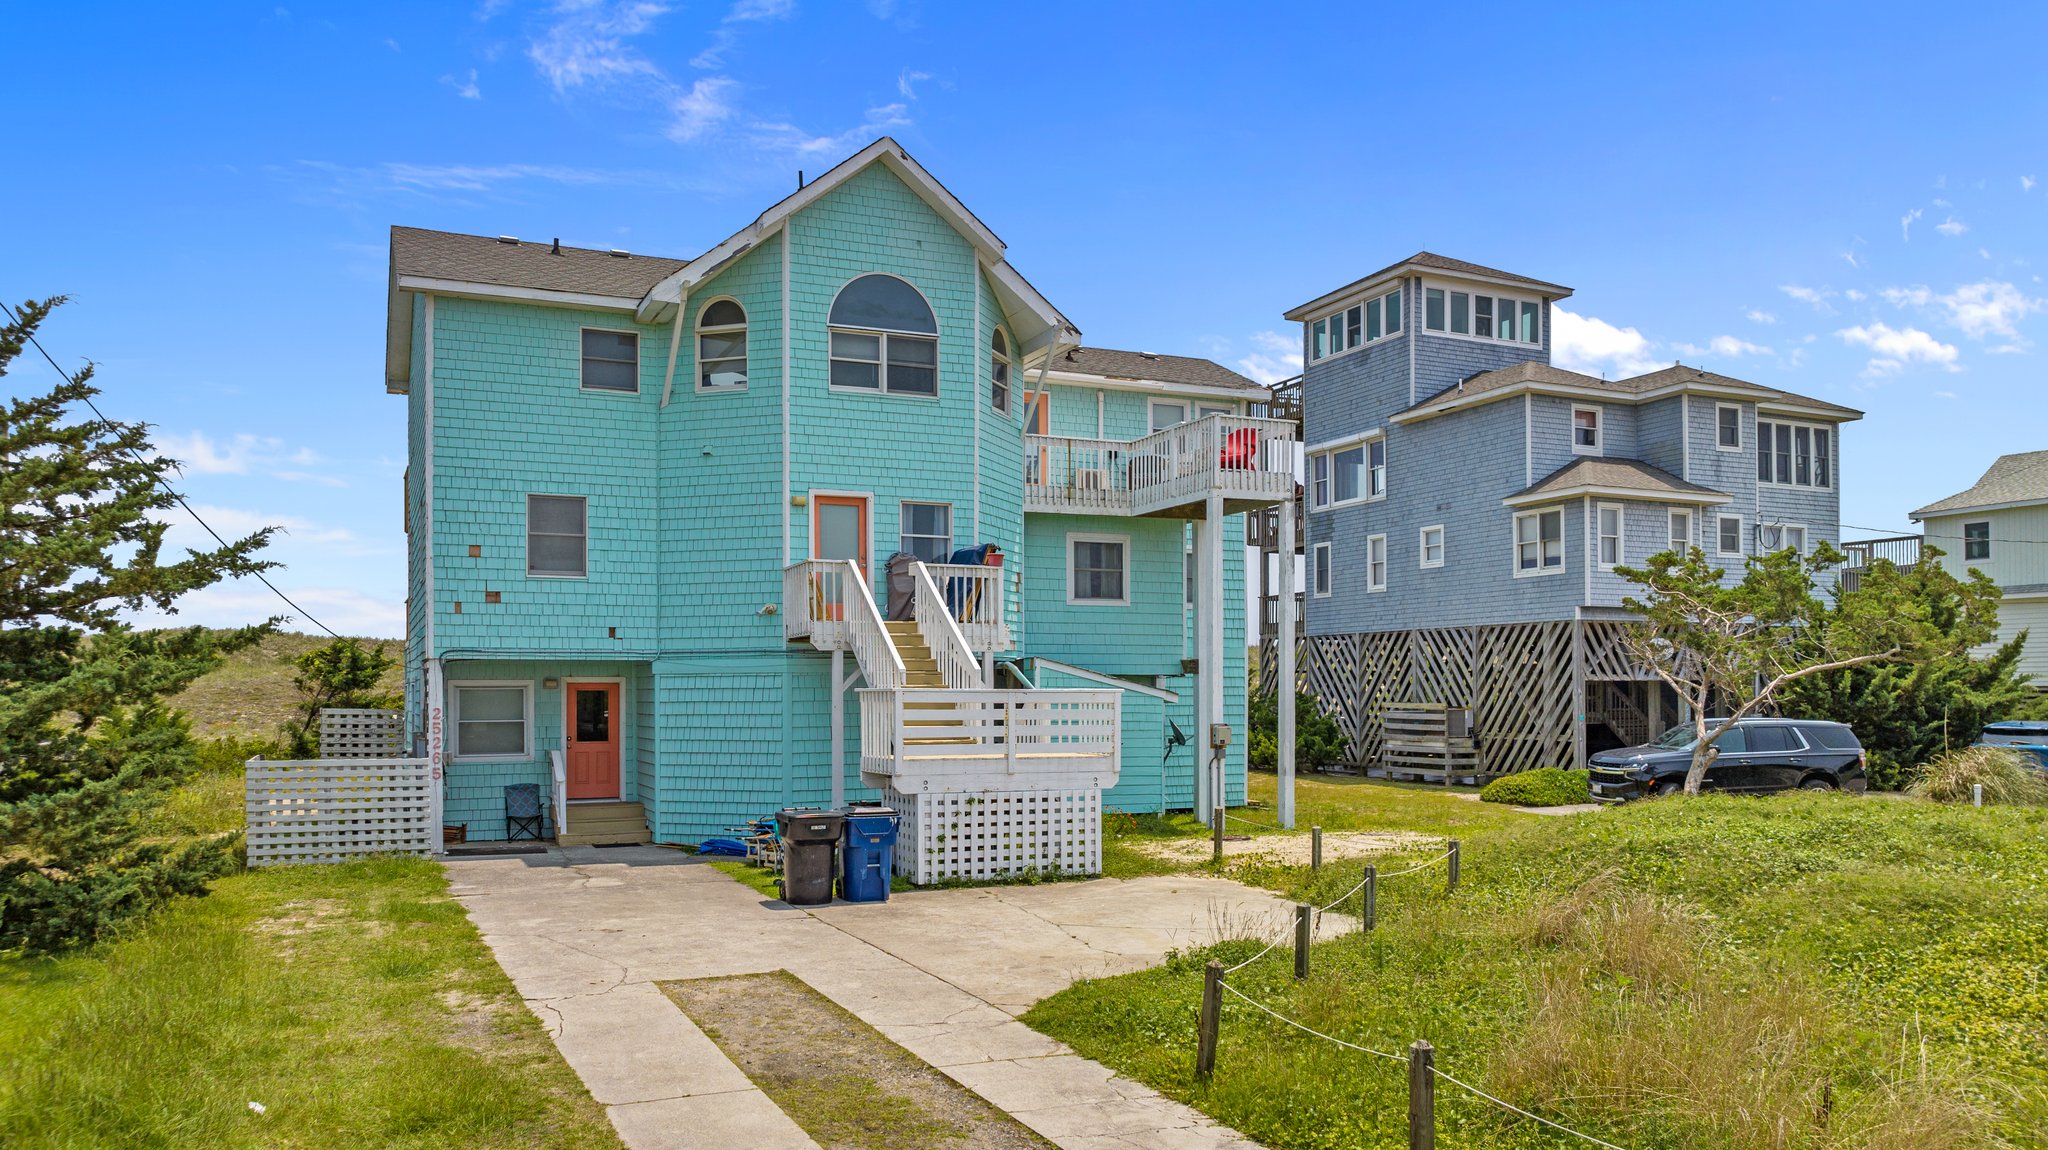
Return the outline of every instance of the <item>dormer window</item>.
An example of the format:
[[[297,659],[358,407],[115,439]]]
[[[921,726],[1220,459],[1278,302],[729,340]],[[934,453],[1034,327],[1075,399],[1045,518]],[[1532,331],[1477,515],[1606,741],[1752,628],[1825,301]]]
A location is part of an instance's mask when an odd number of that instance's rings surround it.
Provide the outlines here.
[[[1370,299],[1354,302],[1310,324],[1311,358],[1321,360],[1399,333],[1402,325],[1401,290],[1375,293]]]
[[[843,287],[830,308],[830,384],[832,388],[932,397],[937,395],[937,324],[932,309],[920,292],[904,280],[879,273],[857,278]]]
[[[1427,287],[1424,294],[1425,330],[1490,340],[1531,344],[1541,344],[1541,305],[1539,301],[1518,297],[1475,293],[1441,287]]]
[[[1601,412],[1599,407],[1576,406],[1572,407],[1572,447],[1575,454],[1600,454],[1602,445]]]
[[[738,390],[747,387],[748,375],[746,315],[740,304],[730,298],[711,302],[701,313],[698,320],[698,386],[700,390]]]

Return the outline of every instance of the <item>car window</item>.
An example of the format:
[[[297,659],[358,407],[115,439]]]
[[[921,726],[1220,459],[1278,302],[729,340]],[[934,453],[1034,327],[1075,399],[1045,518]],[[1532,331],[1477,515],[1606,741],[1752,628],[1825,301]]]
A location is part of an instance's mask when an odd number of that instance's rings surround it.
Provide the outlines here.
[[[1852,731],[1845,726],[1816,724],[1812,726],[1801,728],[1803,734],[1811,741],[1818,743],[1821,747],[1837,750],[1861,750],[1861,745]]]
[[[1722,755],[1747,753],[1748,748],[1745,729],[1736,726],[1722,734],[1714,745]]]
[[[1780,726],[1759,726],[1747,730],[1750,751],[1756,753],[1775,753],[1796,750],[1802,745],[1791,728]]]

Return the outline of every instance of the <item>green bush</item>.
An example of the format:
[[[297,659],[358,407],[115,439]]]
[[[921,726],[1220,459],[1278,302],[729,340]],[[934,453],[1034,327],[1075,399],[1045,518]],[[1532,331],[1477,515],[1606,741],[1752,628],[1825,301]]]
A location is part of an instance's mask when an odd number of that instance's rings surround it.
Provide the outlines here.
[[[1557,806],[1589,802],[1590,798],[1589,771],[1541,768],[1500,777],[1487,784],[1480,796],[1483,801],[1520,806]]]
[[[1315,696],[1297,693],[1296,706],[1296,766],[1310,771],[1343,763],[1347,748],[1346,740],[1336,722],[1323,713]],[[1278,718],[1277,695],[1267,696],[1253,689],[1249,705],[1248,760],[1252,766],[1269,770],[1278,768],[1277,735]]]
[[[2027,752],[2008,747],[1971,746],[1938,755],[1915,774],[1907,790],[1914,795],[1948,803],[1971,803],[1974,798],[1973,786],[1982,785],[1985,804],[2048,805],[2048,777],[2039,769],[2037,760]]]

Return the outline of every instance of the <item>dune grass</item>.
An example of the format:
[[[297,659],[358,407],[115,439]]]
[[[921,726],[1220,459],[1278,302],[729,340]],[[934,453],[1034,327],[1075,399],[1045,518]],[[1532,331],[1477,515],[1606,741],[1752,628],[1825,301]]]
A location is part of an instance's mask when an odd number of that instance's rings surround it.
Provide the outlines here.
[[[275,738],[280,725],[292,719],[299,697],[293,685],[293,660],[330,640],[326,636],[286,632],[268,636],[257,645],[229,656],[222,666],[197,681],[169,702],[192,716],[194,735],[202,739],[229,737]],[[393,692],[402,690],[402,670],[394,667],[381,686]],[[388,653],[401,653],[403,640],[365,640],[367,644],[385,643]]]
[[[1321,803],[1356,796],[1358,829],[1454,830],[1464,843],[1464,883],[1447,897],[1439,868],[1382,885],[1378,929],[1318,944],[1308,981],[1295,982],[1285,947],[1230,978],[1232,985],[1323,1032],[1398,1054],[1419,1037],[1437,1045],[1439,1066],[1534,1111],[1630,1148],[1864,1148],[2038,1145],[2048,1124],[2048,835],[2048,812],[2038,808],[1967,809],[1913,800],[1826,794],[1678,799],[1554,819],[1371,783],[1318,785],[1301,803],[1327,826],[1346,824]],[[1193,1080],[1194,1016],[1205,959],[1235,963],[1256,954],[1263,942],[1240,941],[1177,957],[1163,968],[1080,984],[1036,1006],[1026,1022],[1278,1149],[1405,1146],[1406,1091],[1402,1067],[1303,1035],[1227,995],[1218,1073],[1208,1084]],[[1444,1088],[1439,1144],[1481,1149],[1582,1145]],[[1323,868],[1272,868],[1252,877],[1303,901],[1328,902],[1358,881],[1362,861]]]

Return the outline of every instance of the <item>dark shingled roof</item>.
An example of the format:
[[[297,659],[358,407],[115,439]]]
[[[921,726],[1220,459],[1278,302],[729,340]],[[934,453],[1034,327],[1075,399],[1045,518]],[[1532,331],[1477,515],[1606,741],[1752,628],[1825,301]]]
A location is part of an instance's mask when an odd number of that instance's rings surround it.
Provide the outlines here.
[[[1208,359],[1083,347],[1068,352],[1052,362],[1050,370],[1067,371],[1116,379],[1141,380],[1264,392],[1265,387],[1253,380]]]
[[[1583,487],[1638,491],[1649,497],[1667,496],[1698,497],[1723,500],[1730,498],[1726,493],[1686,481],[1650,464],[1635,459],[1600,457],[1583,457],[1565,465],[1544,478],[1507,498],[1512,500],[1549,494],[1565,494]]]
[[[618,256],[609,252],[563,246],[559,255],[552,253],[550,241],[503,242],[496,238],[394,226],[391,230],[391,264],[395,274],[520,288],[639,299],[662,279],[688,261],[641,255]]]
[[[1863,412],[1841,405],[1688,366],[1675,366],[1620,380],[1607,380],[1533,361],[1527,361],[1480,374],[1445,389],[1404,410],[1414,411],[1448,399],[1477,396],[1526,384],[1565,386],[1612,393],[1618,398],[1631,398],[1668,387],[1686,384],[1750,392],[1760,401],[1794,404],[1852,419],[1862,418]]]
[[[1913,511],[1910,517],[1916,520],[1926,516],[1991,506],[2048,500],[2048,450],[2001,455],[1972,488]]]
[[[1567,296],[1573,292],[1569,287],[1421,250],[1406,259],[1397,261],[1333,291],[1314,298],[1321,300],[1358,289],[1405,268],[1414,267],[1443,271],[1451,274],[1483,277],[1522,285],[1550,295]],[[1289,317],[1311,306],[1313,300],[1288,311]]]

